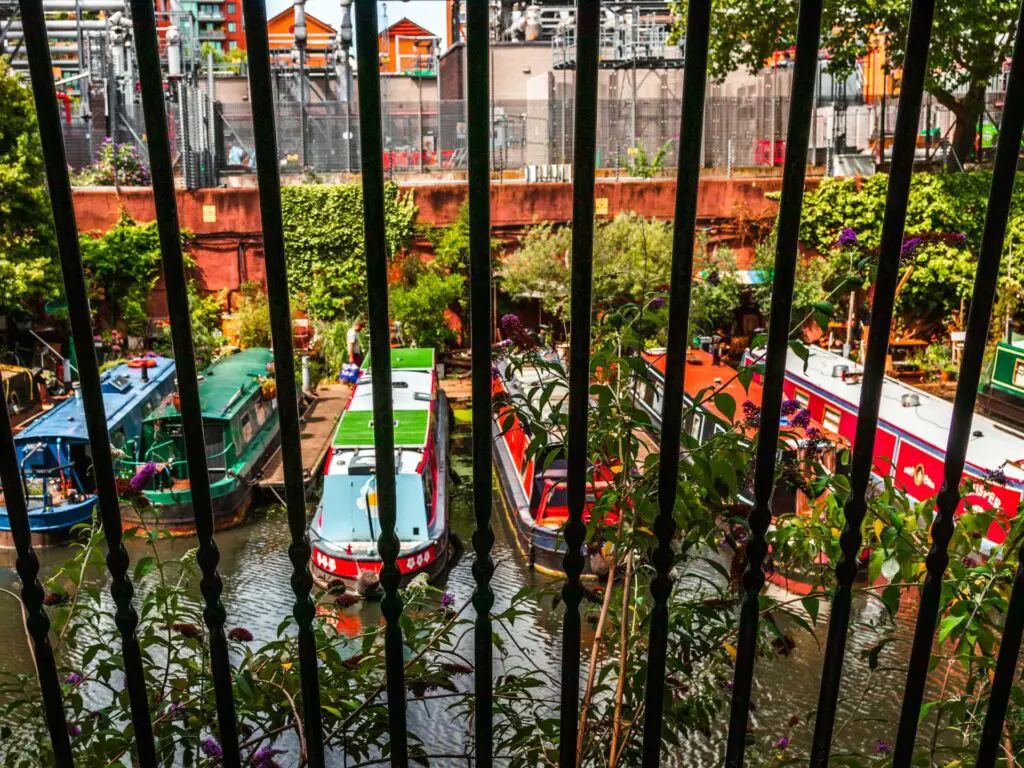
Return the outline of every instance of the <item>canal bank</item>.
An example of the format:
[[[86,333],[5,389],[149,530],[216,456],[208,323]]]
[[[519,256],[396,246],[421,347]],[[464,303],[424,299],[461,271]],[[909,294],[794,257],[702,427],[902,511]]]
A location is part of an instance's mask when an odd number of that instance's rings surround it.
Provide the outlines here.
[[[290,541],[285,515],[275,508],[260,508],[246,524],[217,534],[229,627],[244,627],[253,633],[255,643],[274,639],[282,617],[290,615],[294,598],[290,588],[291,566],[287,552]],[[892,743],[898,714],[912,621],[901,615],[902,629],[880,654],[874,671],[864,653],[876,643],[886,610],[876,601],[857,600],[853,615],[858,629],[851,633],[836,742],[839,749],[872,749],[879,739]],[[755,679],[755,705],[752,720],[759,744],[791,731],[794,750],[808,747],[810,735],[806,722],[791,729],[787,725],[794,716],[805,722],[817,699],[823,649],[812,638],[795,633],[799,643],[786,657],[759,662]],[[561,610],[545,598],[541,605],[528,599],[530,613],[515,622],[515,644],[507,643],[511,655],[504,666],[496,664],[496,674],[524,661],[521,650],[557,679],[561,646]],[[501,518],[500,497],[495,489],[493,506],[496,612],[506,609],[524,585],[545,585],[553,580],[531,571]],[[31,662],[16,599],[16,573],[4,567],[0,576],[0,650],[0,670],[30,674]],[[410,707],[410,729],[431,746],[431,752],[456,753],[464,751],[471,738],[464,721],[455,722],[446,711],[446,701],[419,701]],[[453,488],[452,530],[468,543],[474,526],[471,502],[468,411],[458,410],[453,445],[453,466],[464,482]],[[725,725],[723,719],[709,737],[694,732],[673,754],[675,759],[665,764],[692,767],[712,765],[719,759]],[[474,589],[471,552],[459,559],[441,586],[451,593],[459,608],[470,600]],[[361,602],[339,613],[339,629],[352,635],[381,621],[379,604]],[[184,537],[160,543],[163,556],[182,557],[196,545],[193,538]],[[71,553],[67,550],[40,551],[45,577]],[[133,566],[145,555],[141,541],[129,542]],[[103,591],[105,604],[112,609],[106,574],[92,583]],[[461,638],[458,651],[472,658],[472,634]],[[584,649],[588,649],[593,623],[584,621]],[[818,618],[819,634],[823,646],[826,610]],[[295,765],[294,754],[277,757],[282,766]],[[455,680],[461,690],[470,690],[471,676]],[[537,699],[558,698],[554,691],[537,691]],[[709,566],[700,575],[717,579],[715,570]],[[724,553],[708,553],[714,559],[724,562]],[[466,765],[452,760],[438,765]],[[472,617],[471,605],[463,616]]]

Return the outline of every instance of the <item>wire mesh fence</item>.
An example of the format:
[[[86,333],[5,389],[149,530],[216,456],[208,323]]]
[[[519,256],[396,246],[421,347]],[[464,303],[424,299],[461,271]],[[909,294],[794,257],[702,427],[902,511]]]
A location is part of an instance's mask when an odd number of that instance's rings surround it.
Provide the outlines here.
[[[250,102],[216,102],[212,112],[205,90],[178,82],[168,101],[168,121],[178,155],[176,166],[188,189],[215,184],[219,175],[245,175],[256,171]],[[728,174],[781,168],[785,160],[790,96],[709,96],[705,99],[702,167]],[[571,99],[490,100],[491,170],[528,171],[528,179],[567,178],[573,152],[575,102]],[[622,176],[645,175],[677,167],[681,128],[676,98],[606,99],[598,101],[596,166]],[[382,112],[385,171],[390,174],[465,171],[467,166],[467,108],[465,100],[384,101]],[[361,171],[358,105],[354,102],[320,101],[300,105],[296,100],[276,100],[279,162],[284,173],[357,173]],[[819,100],[812,116],[809,163],[832,168],[835,156],[857,157],[863,166],[887,162],[894,125],[898,100],[891,98],[838,103],[833,99]],[[930,158],[946,159],[955,120],[948,110],[927,96],[919,121],[918,149]],[[94,118],[92,127],[76,116],[64,128],[70,166],[76,169],[88,164],[103,139],[103,122]],[[1003,92],[988,93],[984,116],[976,128],[981,151],[994,146],[1005,100]],[[118,140],[141,143],[142,129],[137,103],[122,106]]]

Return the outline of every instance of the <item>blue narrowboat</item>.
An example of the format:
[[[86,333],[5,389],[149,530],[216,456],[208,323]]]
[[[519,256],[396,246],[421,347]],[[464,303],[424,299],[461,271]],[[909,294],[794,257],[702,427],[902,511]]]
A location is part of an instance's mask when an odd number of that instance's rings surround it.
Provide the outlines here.
[[[85,417],[85,406],[79,390],[75,394],[32,422],[15,436],[16,453],[19,461],[28,508],[33,544],[48,545],[66,539],[74,526],[91,521],[96,500],[92,468],[92,453]],[[116,459],[129,461],[140,448],[140,435],[144,418],[159,407],[174,389],[174,362],[155,355],[119,364],[102,374],[101,385],[110,441]],[[13,547],[9,520],[0,491],[0,547]]]

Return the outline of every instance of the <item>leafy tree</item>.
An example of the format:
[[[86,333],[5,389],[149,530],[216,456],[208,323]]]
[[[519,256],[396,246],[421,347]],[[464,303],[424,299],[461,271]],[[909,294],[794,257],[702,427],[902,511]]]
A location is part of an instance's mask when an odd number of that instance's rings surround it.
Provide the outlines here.
[[[974,2],[946,3],[935,16],[929,57],[930,71],[925,87],[938,102],[950,110],[956,119],[951,147],[962,162],[970,153],[988,82],[1000,73],[1003,62],[1011,55],[1015,23],[1020,8],[1016,0],[978,0]],[[710,61],[712,73],[720,79],[741,67],[758,72],[774,52],[787,49],[795,44],[798,1],[794,0],[714,0]],[[822,47],[829,53],[828,71],[841,78],[853,73],[857,59],[884,42],[892,69],[902,67],[909,18],[910,0],[865,0],[853,3],[825,0],[822,27]],[[678,16],[675,32],[680,36],[685,30],[686,2],[674,2],[674,9]]]
[[[362,193],[359,185],[295,185],[282,188],[282,209],[290,289],[298,295],[298,304],[315,319],[330,320],[366,313],[364,230]],[[401,194],[395,184],[389,183],[385,188],[386,243],[389,256],[393,257],[406,247],[413,234],[413,224],[417,210],[411,194]]]
[[[141,336],[146,332],[149,316],[149,299],[160,274],[160,247],[156,221],[143,224],[136,223],[123,208],[117,223],[105,233],[94,233],[80,236],[80,245],[85,273],[94,310],[101,311],[107,324],[125,331],[131,335]]]
[[[949,239],[929,238],[903,257],[906,283],[898,297],[897,309],[902,315],[926,319],[947,319],[960,309],[961,301],[970,301],[977,255],[984,223],[991,173],[983,170],[960,174],[916,174],[912,180],[906,227],[907,238],[926,233],[965,236],[966,248]],[[848,227],[854,230],[865,248],[872,252],[879,248],[888,177],[878,174],[859,183],[850,180],[826,179],[805,195],[800,237],[804,245],[830,260],[825,282],[837,280],[849,267],[849,257],[833,248],[841,231]],[[1024,205],[1024,188],[1017,188],[1011,202],[1011,220],[1006,248],[1019,253],[1024,241]],[[1003,269],[1005,274],[1009,258],[1003,258]]]
[[[249,281],[241,286],[239,304],[234,314],[238,324],[239,345],[244,349],[255,347],[271,347],[270,311],[268,298],[259,284],[253,281]]]
[[[56,250],[42,156],[32,94],[4,57],[0,57],[0,180],[0,314],[24,315],[31,313],[34,305],[59,293],[59,272],[55,258]]]
[[[401,324],[402,333],[407,342],[420,346],[442,349],[456,340],[456,334],[448,321],[447,312],[462,296],[466,279],[461,273],[446,274],[439,269],[423,269],[410,283],[392,285],[389,292],[391,315],[393,319]]]
[[[522,237],[518,249],[504,257],[495,267],[504,292],[513,297],[535,298],[539,300],[543,308],[554,314],[565,323],[569,317],[569,256],[571,245],[571,228],[544,223],[530,227]]]
[[[653,178],[664,168],[668,152],[673,148],[674,140],[668,140],[657,150],[652,158],[648,157],[646,148],[641,142],[630,151],[631,158],[627,158],[624,164],[625,169],[629,175],[641,178]]]

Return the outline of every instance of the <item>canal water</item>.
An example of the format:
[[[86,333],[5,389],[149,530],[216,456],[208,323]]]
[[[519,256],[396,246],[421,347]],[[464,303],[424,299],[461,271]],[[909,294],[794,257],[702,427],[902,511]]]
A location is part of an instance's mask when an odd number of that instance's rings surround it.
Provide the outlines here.
[[[217,534],[229,627],[244,626],[254,633],[256,641],[273,639],[279,622],[291,612],[289,533],[283,512],[261,509],[248,524]],[[860,600],[854,605],[853,626],[847,652],[836,744],[837,750],[873,750],[879,740],[894,742],[912,623],[903,615],[895,639],[884,648],[878,669],[872,673],[864,653],[878,641],[883,610],[877,602]],[[817,699],[828,610],[823,606],[817,639],[796,630],[797,645],[786,657],[759,660],[755,682],[755,709],[750,716],[759,747],[766,747],[788,732],[794,751],[808,748],[810,740],[809,724]],[[550,581],[530,570],[517,549],[509,529],[499,520],[501,500],[495,490],[494,559],[498,565],[493,581],[497,611],[503,610],[524,585]],[[557,676],[560,653],[560,612],[547,602],[532,615],[516,619],[515,628],[517,644],[530,654],[531,659]],[[465,722],[453,723],[442,707],[412,706],[409,725],[435,753],[462,753],[469,741]],[[453,488],[453,530],[468,544],[474,525],[471,505],[468,412],[458,412],[452,464],[464,481]],[[31,662],[17,602],[9,593],[0,592],[0,670],[29,673]],[[665,763],[680,766],[706,766],[720,762],[727,719],[723,714],[710,739],[694,732]],[[462,557],[449,574],[445,588],[455,596],[458,606],[469,600],[473,592],[472,555]],[[380,622],[379,605],[365,602],[348,610],[347,620],[356,626]],[[167,556],[180,555],[195,545],[194,539],[183,538],[163,543]],[[68,554],[66,550],[42,550],[43,576]],[[0,567],[0,587],[16,593],[19,585],[12,567]],[[462,638],[465,655],[472,656],[472,636]],[[142,555],[140,544],[133,543],[132,562]],[[791,729],[787,725],[795,715],[802,723]],[[455,761],[434,761],[438,765],[466,765]],[[717,578],[709,567],[708,577]]]

